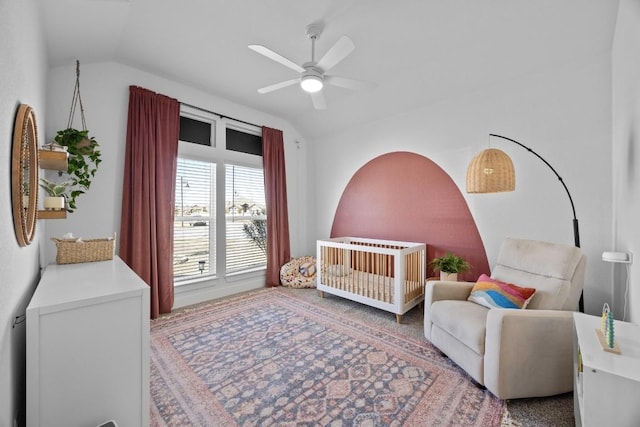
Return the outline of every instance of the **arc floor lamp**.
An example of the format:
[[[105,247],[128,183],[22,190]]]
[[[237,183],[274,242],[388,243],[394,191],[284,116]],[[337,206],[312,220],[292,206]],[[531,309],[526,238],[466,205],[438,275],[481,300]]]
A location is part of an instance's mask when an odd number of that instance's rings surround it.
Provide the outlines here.
[[[471,161],[467,169],[466,184],[468,193],[489,193],[511,191],[515,191],[515,170],[511,158],[504,152],[498,149],[493,148],[489,148],[477,154]],[[563,179],[551,165],[541,156],[529,147],[513,139],[503,136],[495,134],[490,134],[489,137],[494,137],[503,139],[514,143],[525,149],[538,158],[554,173],[562,185],[569,199],[573,216],[573,223],[574,243],[576,247],[580,247],[579,224],[576,214],[574,203],[568,188]],[[583,295],[581,294],[579,305],[579,310],[584,313],[584,304]]]

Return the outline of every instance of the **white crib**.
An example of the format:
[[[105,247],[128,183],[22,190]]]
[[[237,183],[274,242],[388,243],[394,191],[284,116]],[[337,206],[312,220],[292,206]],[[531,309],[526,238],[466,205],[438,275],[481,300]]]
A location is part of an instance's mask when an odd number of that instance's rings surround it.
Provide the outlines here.
[[[317,241],[317,288],[323,298],[325,292],[394,313],[399,324],[404,314],[424,300],[424,288],[426,265],[426,244],[420,243],[349,237],[340,237]]]

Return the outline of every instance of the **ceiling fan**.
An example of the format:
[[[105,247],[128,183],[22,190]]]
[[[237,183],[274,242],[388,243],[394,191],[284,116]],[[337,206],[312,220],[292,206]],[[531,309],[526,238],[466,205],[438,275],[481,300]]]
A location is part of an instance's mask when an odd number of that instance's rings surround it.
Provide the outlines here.
[[[328,84],[354,90],[366,89],[375,86],[371,83],[327,74],[325,73],[346,58],[356,47],[348,36],[342,36],[319,61],[315,61],[315,43],[321,35],[322,27],[318,24],[312,24],[307,27],[306,33],[312,43],[311,52],[311,61],[299,65],[263,45],[248,45],[250,49],[299,73],[300,77],[281,82],[258,89],[259,94],[264,94],[299,83],[302,89],[310,94],[315,109],[326,109],[326,102],[322,90],[324,84]]]

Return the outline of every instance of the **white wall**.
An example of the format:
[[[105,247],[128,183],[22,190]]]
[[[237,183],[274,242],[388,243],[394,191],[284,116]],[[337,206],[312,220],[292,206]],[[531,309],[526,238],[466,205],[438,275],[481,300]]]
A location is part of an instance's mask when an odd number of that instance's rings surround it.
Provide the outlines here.
[[[31,0],[18,1],[0,0],[0,161],[2,174],[0,196],[0,322],[0,427],[11,427],[18,416],[24,418],[25,344],[25,323],[12,327],[14,318],[23,314],[39,279],[39,264],[38,251],[42,234],[42,221],[37,221],[35,238],[31,245],[23,248],[19,247],[15,235],[13,224],[11,196],[11,157],[14,120],[18,105],[22,103],[30,105],[34,110],[39,129],[44,129],[45,109],[45,88],[46,62],[43,38],[35,1]]]
[[[491,132],[511,137],[535,149],[556,168],[571,190],[581,224],[582,246],[589,257],[586,291],[587,312],[598,313],[603,302],[611,300],[612,267],[600,261],[601,251],[611,249],[632,251],[639,255],[640,235],[636,220],[640,212],[638,135],[640,131],[640,60],[636,56],[640,43],[640,8],[636,0],[621,0],[612,61],[607,54],[578,63],[565,64],[475,91],[328,137],[309,145],[290,125],[282,120],[153,75],[115,63],[82,64],[81,88],[89,128],[101,144],[104,161],[89,193],[78,199],[78,211],[64,220],[38,221],[34,243],[24,249],[16,245],[11,212],[10,167],[2,168],[4,191],[0,191],[0,256],[0,399],[0,427],[11,427],[24,401],[24,324],[11,328],[14,317],[23,314],[39,277],[39,265],[53,261],[55,248],[49,238],[71,231],[80,236],[103,237],[119,229],[120,205],[129,84],[135,84],[223,114],[284,130],[288,171],[292,256],[314,253],[315,238],[327,237],[340,195],[354,172],[374,157],[391,151],[406,150],[425,155],[438,163],[464,191],[464,174],[470,158],[488,144],[487,135]],[[15,112],[19,103],[27,103],[35,109],[42,142],[50,141],[57,130],[65,126],[75,78],[75,64],[50,70],[47,83],[44,46],[35,0],[0,1],[0,164],[9,165]],[[573,241],[568,201],[559,183],[542,163],[522,149],[504,141],[493,140],[492,145],[506,151],[515,161],[518,177],[516,193],[466,196],[492,263],[500,241],[507,235],[569,243]],[[640,281],[640,267],[631,266],[630,319],[637,323],[640,318],[640,292],[635,284]],[[617,302],[624,282],[624,270],[616,271]]]
[[[613,69],[612,135],[613,189],[613,219],[612,224],[613,236],[609,250],[632,252],[636,257],[636,261],[630,267],[627,319],[635,323],[640,323],[640,257],[640,197],[640,60],[638,53],[640,46],[640,3],[635,0],[620,0],[612,55]],[[626,278],[626,269],[620,265],[615,265],[610,267],[615,273],[615,287],[620,296],[617,300],[617,314],[624,303],[624,293]]]
[[[348,181],[359,168],[374,157],[393,151],[412,151],[432,159],[450,175],[464,194],[485,245],[490,265],[494,263],[500,243],[507,236],[573,244],[572,214],[568,197],[552,171],[534,156],[515,144],[494,137],[490,145],[508,152],[516,167],[516,192],[500,194],[473,195],[464,193],[466,168],[473,155],[487,147],[489,133],[504,135],[531,147],[550,163],[564,179],[573,197],[581,229],[581,245],[588,257],[585,303],[587,312],[597,312],[609,295],[602,285],[609,280],[606,268],[600,260],[600,254],[610,243],[611,166],[610,159],[611,122],[610,55],[604,53],[598,57],[586,59],[578,63],[562,64],[461,95],[452,96],[438,103],[410,111],[316,141],[313,154],[316,166],[315,181],[318,219],[315,238],[328,237],[339,199]]]
[[[89,191],[77,199],[77,210],[62,220],[47,221],[45,258],[48,264],[55,261],[55,244],[48,239],[71,232],[76,236],[88,238],[105,237],[119,231],[122,190],[122,178],[125,151],[129,85],[137,85],[199,107],[248,122],[283,130],[288,181],[289,211],[292,256],[308,255],[314,246],[308,242],[308,222],[306,165],[308,148],[299,133],[288,123],[280,119],[154,75],[113,62],[105,63],[86,63],[81,63],[81,92],[87,125],[91,135],[99,142],[103,160]],[[75,63],[50,70],[48,77],[48,114],[46,126],[47,141],[51,141],[57,130],[66,128],[75,79]],[[223,296],[215,291],[188,298],[176,296],[176,306],[193,303],[203,298]],[[81,122],[78,113],[73,125],[80,128]]]

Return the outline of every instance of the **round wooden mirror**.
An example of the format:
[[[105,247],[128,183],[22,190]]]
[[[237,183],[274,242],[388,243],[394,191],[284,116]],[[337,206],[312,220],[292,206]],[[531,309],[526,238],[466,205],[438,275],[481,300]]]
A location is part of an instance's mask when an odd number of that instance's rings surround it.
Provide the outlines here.
[[[38,153],[37,130],[35,116],[32,108],[25,104],[21,104],[18,109],[15,122],[12,153],[12,203],[14,224],[17,240],[20,246],[25,246],[30,244],[34,238],[37,215],[37,202],[39,173],[38,168]]]

